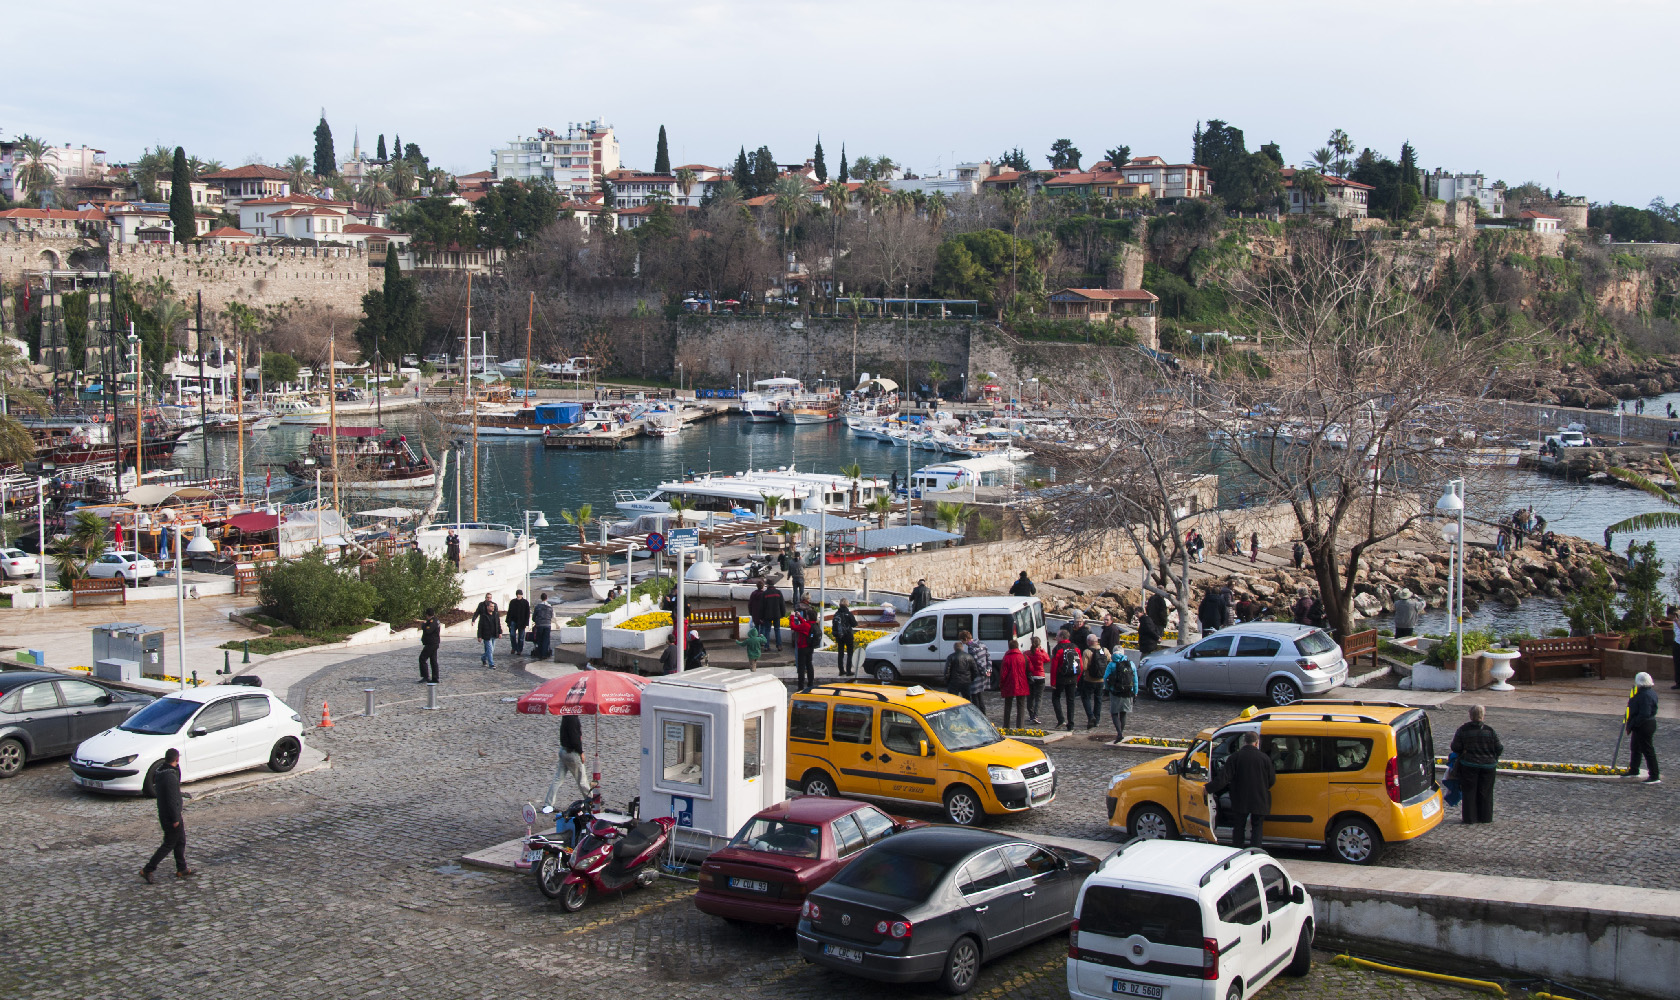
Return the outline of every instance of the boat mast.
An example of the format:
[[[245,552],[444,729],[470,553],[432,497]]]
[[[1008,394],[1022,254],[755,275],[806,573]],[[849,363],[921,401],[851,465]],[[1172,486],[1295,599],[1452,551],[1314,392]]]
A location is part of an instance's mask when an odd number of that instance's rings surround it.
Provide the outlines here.
[[[234,387],[235,415],[235,431],[237,438],[237,496],[242,504],[246,486],[245,437],[247,429],[243,422],[243,327],[236,322],[236,375]],[[222,366],[225,371],[225,357]]]
[[[205,472],[208,478],[210,463],[209,438],[207,432],[207,411],[202,312],[202,291],[197,292],[196,315],[197,334],[195,340],[198,369],[198,383],[201,421],[200,428],[203,444]]]
[[[136,487],[143,485],[143,443],[144,439],[143,418],[143,343],[137,339],[134,341],[136,406]],[[130,337],[135,338],[134,322],[130,320]],[[138,540],[135,549],[138,551]]]
[[[471,336],[472,274],[469,270],[467,288],[467,313],[466,317],[467,347],[464,372],[471,397],[472,421],[472,448],[473,452],[472,473],[472,496],[473,522],[478,523],[478,504],[479,462],[478,435],[478,400],[476,390],[471,381]]]
[[[534,290],[530,294],[528,309],[527,331],[525,361],[525,382],[524,387],[526,400],[530,400],[530,393],[531,369],[533,362],[531,351],[532,343],[532,322],[534,315]]]
[[[334,509],[339,509],[339,460],[337,442],[336,397],[336,360],[335,351],[336,333],[329,338],[328,382],[331,467],[333,476],[333,487]]]

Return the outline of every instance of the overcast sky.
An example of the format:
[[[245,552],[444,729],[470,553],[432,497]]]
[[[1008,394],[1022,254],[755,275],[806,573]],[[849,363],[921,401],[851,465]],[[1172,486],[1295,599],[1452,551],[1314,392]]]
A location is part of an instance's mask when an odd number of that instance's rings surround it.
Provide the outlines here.
[[[1479,170],[1512,184],[1530,180],[1597,200],[1643,205],[1656,196],[1679,198],[1680,131],[1662,123],[1680,73],[1673,52],[1680,7],[1674,0],[1469,0],[1399,3],[1205,0],[1195,3],[1066,0],[726,1],[617,3],[300,0],[262,9],[192,0],[117,2],[95,5],[26,4],[8,9],[0,135],[35,134],[56,144],[95,145],[123,161],[160,142],[232,164],[312,153],[312,132],[323,105],[342,159],[357,127],[370,154],[378,133],[420,144],[433,163],[460,173],[489,167],[490,150],[515,137],[598,117],[616,126],[626,165],[651,169],[658,126],[668,127],[673,161],[729,165],[739,147],[769,146],[781,163],[804,160],[820,132],[832,168],[844,143],[850,156],[886,154],[920,172],[1021,146],[1040,167],[1053,140],[1069,137],[1091,163],[1111,144],[1182,161],[1197,119],[1222,118],[1243,129],[1250,149],[1277,140],[1288,163],[1303,163],[1335,127],[1392,158],[1409,139],[1426,169]]]

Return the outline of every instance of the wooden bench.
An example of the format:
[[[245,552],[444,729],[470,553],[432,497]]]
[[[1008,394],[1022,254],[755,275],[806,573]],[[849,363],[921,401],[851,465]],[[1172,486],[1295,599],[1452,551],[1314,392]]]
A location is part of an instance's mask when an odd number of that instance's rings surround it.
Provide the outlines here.
[[[1353,665],[1362,657],[1369,655],[1373,669],[1377,668],[1378,662],[1379,635],[1377,630],[1371,629],[1351,634],[1340,642],[1343,658],[1348,664],[1350,677],[1353,672]]]
[[[1567,637],[1527,640],[1519,644],[1520,657],[1514,664],[1518,678],[1532,685],[1535,681],[1537,671],[1543,667],[1590,667],[1594,676],[1603,679],[1603,650],[1620,648],[1621,635],[1595,635],[1583,637]]]
[[[112,578],[89,578],[79,579],[72,582],[72,608],[78,607],[80,600],[86,597],[100,597],[117,596],[126,606],[127,584],[123,578],[114,577]]]
[[[719,630],[728,630],[732,633],[737,629],[739,616],[733,605],[723,607],[685,608],[685,613],[690,629],[696,631]]]
[[[244,595],[255,591],[259,583],[260,574],[258,567],[237,567],[235,572],[236,594]]]

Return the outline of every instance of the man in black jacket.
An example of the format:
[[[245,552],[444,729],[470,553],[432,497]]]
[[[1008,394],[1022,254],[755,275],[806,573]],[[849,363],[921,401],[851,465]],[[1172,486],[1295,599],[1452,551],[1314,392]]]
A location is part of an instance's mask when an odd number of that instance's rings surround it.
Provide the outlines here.
[[[910,594],[911,613],[915,614],[933,602],[933,597],[930,589],[927,585],[925,579],[919,579],[917,585]]]
[[[782,629],[781,622],[788,614],[786,601],[778,587],[771,587],[766,590],[763,600],[762,606],[766,627],[761,629],[761,633],[770,639],[772,629],[778,653],[782,650]]]
[[[549,602],[547,593],[542,593],[538,603],[532,606],[532,638],[536,647],[532,656],[538,659],[546,659],[552,656],[551,642],[554,608]]]
[[[177,878],[188,878],[195,873],[187,867],[185,856],[185,834],[183,814],[183,802],[180,786],[179,751],[171,747],[165,752],[163,765],[153,774],[152,785],[156,799],[158,816],[164,839],[140,874],[146,882],[153,883],[153,874],[165,856],[174,853]]]
[[[438,683],[438,651],[441,638],[441,622],[437,617],[434,609],[428,608],[425,613],[425,618],[421,631],[422,647],[418,660],[420,676],[418,683]]]
[[[1084,611],[1074,610],[1067,626],[1070,640],[1073,644],[1075,649],[1082,652],[1088,648],[1091,629],[1086,625]]]
[[[515,596],[509,603],[506,609],[505,616],[511,647],[511,652],[515,655],[523,655],[526,630],[529,625],[531,612],[530,603],[525,597],[522,590],[516,590]]]
[[[948,692],[966,699],[970,697],[970,691],[976,676],[977,666],[976,660],[969,650],[966,642],[960,641],[955,644],[945,663],[945,679]]]
[[[1140,657],[1154,651],[1159,648],[1161,644],[1162,630],[1154,618],[1147,613],[1139,615],[1137,635],[1138,651]]]
[[[580,798],[589,799],[592,795],[592,790],[586,772],[580,720],[575,714],[562,717],[559,729],[560,744],[557,769],[549,785],[541,811],[548,815],[562,807],[561,795],[568,778],[580,789]]]
[[[495,640],[500,637],[502,622],[500,609],[491,593],[486,593],[485,598],[475,609],[472,618],[476,625],[476,634],[483,647],[481,658],[482,665],[488,669],[495,669],[494,656]]]
[[[1485,708],[1481,704],[1469,707],[1469,721],[1456,730],[1449,749],[1458,756],[1455,765],[1462,793],[1462,823],[1490,823],[1492,819],[1494,783],[1503,746],[1495,731],[1484,722]]]
[[[1629,767],[1624,776],[1628,778],[1638,778],[1641,760],[1645,761],[1647,774],[1645,783],[1660,783],[1660,773],[1653,742],[1658,708],[1658,703],[1654,688],[1654,681],[1649,673],[1640,672],[1636,675],[1634,692],[1628,703],[1626,731],[1632,736]]]
[[[1103,616],[1102,625],[1099,637],[1099,645],[1105,652],[1114,649],[1119,643],[1122,633],[1121,628],[1116,621],[1112,612],[1105,612]]]
[[[1145,614],[1155,622],[1157,635],[1163,634],[1169,620],[1169,607],[1165,598],[1160,593],[1151,593],[1145,607]]]
[[[1036,592],[1036,586],[1030,579],[1027,572],[1023,570],[1018,578],[1012,585],[1009,591],[1010,596],[1024,597],[1034,596]]]
[[[847,677],[856,675],[853,660],[855,645],[856,616],[849,607],[848,598],[840,598],[838,607],[831,618],[831,629],[835,642],[840,676]]]
[[[1251,731],[1243,734],[1241,747],[1226,761],[1222,771],[1207,785],[1207,792],[1215,796],[1229,789],[1233,824],[1233,847],[1262,846],[1263,822],[1271,808],[1271,789],[1275,781],[1275,769],[1270,757],[1259,749],[1259,733]]]

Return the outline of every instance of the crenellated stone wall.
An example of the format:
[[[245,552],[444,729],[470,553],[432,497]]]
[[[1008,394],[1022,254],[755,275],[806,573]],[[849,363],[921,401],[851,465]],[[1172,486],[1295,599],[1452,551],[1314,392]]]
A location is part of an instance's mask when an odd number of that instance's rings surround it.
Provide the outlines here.
[[[70,234],[45,235],[32,231],[17,232],[0,232],[0,281],[11,287],[21,279],[24,273],[46,270],[60,270],[69,268],[72,253],[79,250],[97,250],[98,242]]]
[[[202,291],[206,308],[219,311],[228,302],[239,301],[256,306],[278,305],[297,300],[328,306],[353,314],[360,312],[362,295],[372,287],[366,255],[361,249],[337,248],[214,247],[178,244],[118,244],[110,247],[109,269],[130,275],[141,284],[160,276],[171,282],[177,295],[189,300]]]

